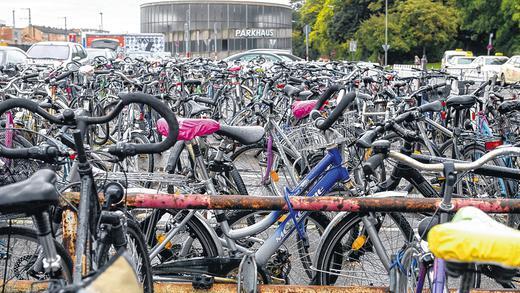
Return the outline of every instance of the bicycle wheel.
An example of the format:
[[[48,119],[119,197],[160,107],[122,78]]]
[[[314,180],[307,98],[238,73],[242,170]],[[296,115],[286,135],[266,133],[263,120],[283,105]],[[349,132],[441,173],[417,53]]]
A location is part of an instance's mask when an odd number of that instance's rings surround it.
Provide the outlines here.
[[[156,257],[151,260],[152,267],[159,264],[169,261],[194,258],[195,257],[215,257],[219,254],[217,246],[206,226],[197,216],[193,216],[166,245],[162,251]],[[178,227],[180,222],[186,217],[189,211],[163,210],[153,210],[144,216],[144,220],[139,223],[144,233],[146,241],[149,247],[153,247],[164,241],[169,232]]]
[[[314,277],[313,283],[320,285],[359,286],[389,286],[388,274],[375,250],[362,221],[363,215],[355,213],[347,214],[321,241],[323,247],[316,253],[315,264],[316,273]],[[376,221],[375,225],[388,256],[396,253],[404,244],[412,239],[413,235],[412,228],[404,216],[398,213],[375,214]]]
[[[132,257],[134,268],[140,281],[143,285],[143,292],[153,292],[153,285],[152,270],[146,244],[143,238],[143,234],[139,226],[132,216],[128,215],[126,221],[126,229],[127,245],[126,249]],[[106,264],[111,257],[117,254],[117,252],[113,246],[103,246],[99,253],[99,258],[98,268],[99,268]]]
[[[305,231],[307,233],[308,243],[305,242],[296,231],[270,259],[265,268],[272,278],[282,280],[287,284],[309,284],[313,277],[312,264],[319,240],[325,229],[329,224],[330,220],[324,213],[318,212],[311,212],[304,223]],[[253,211],[235,211],[227,214],[229,224],[232,229],[243,228],[251,225],[267,215],[269,212]],[[252,237],[238,241],[238,244],[254,251],[264,242],[258,239],[264,240],[271,236],[278,225],[273,225],[272,227],[258,234],[252,235]],[[280,222],[286,218],[286,214],[278,221]],[[219,230],[217,233],[221,234]]]
[[[30,228],[15,226],[9,227],[0,227],[0,272],[2,279],[5,273],[6,278],[4,283],[8,285],[8,281],[23,280],[42,281],[49,280],[50,276],[44,271],[42,262],[43,258],[43,251],[38,239],[37,232]],[[57,252],[61,259],[61,269],[58,273],[59,277],[68,283],[72,282],[72,260],[61,244],[54,240],[54,244]],[[9,255],[7,252],[7,243],[9,243]]]

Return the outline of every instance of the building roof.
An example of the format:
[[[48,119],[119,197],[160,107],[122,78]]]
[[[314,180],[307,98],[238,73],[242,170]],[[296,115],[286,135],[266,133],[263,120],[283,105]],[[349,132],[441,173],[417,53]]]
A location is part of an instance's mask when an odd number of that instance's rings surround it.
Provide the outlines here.
[[[72,31],[59,28],[50,27],[44,26],[40,26],[34,25],[34,27],[43,33],[54,34],[64,35],[69,34],[67,33]]]
[[[150,6],[157,4],[171,4],[190,3],[194,4],[203,3],[217,4],[217,3],[240,4],[263,4],[281,6],[291,8],[289,0],[149,0],[142,4],[141,3],[141,7]]]

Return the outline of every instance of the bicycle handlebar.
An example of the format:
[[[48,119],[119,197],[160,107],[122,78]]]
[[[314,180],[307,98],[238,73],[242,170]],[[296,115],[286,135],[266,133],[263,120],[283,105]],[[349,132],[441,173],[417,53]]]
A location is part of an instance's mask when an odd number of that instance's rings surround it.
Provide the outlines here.
[[[144,104],[149,106],[163,117],[166,121],[170,130],[168,136],[160,143],[156,143],[140,145],[129,143],[119,143],[115,146],[111,146],[108,150],[108,152],[119,157],[132,156],[138,154],[159,153],[164,151],[173,146],[176,141],[179,129],[177,120],[175,114],[158,99],[151,95],[140,93],[129,93],[120,95],[121,100],[116,105],[113,111],[104,116],[96,117],[80,116],[76,117],[72,111],[66,111],[61,115],[54,116],[49,113],[37,103],[27,99],[15,98],[0,102],[0,116],[8,110],[15,108],[23,108],[39,115],[54,124],[74,126],[86,126],[96,124],[105,124],[117,117],[124,107],[132,103],[139,104]],[[30,154],[28,148],[20,148],[12,155],[21,154]]]
[[[473,170],[478,168],[482,166],[489,161],[494,159],[500,156],[511,155],[520,156],[520,147],[506,147],[493,150],[485,154],[481,157],[475,161],[471,162],[455,162],[454,167],[455,171],[463,172]],[[428,164],[422,163],[406,155],[393,151],[389,151],[389,157],[402,163],[413,168],[418,169],[422,171],[443,172],[445,166],[441,163]]]

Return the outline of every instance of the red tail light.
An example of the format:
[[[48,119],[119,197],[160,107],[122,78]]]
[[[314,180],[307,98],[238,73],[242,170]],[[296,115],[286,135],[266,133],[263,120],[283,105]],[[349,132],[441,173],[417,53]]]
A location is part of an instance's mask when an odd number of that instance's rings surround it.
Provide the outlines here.
[[[442,120],[446,120],[446,115],[447,117],[446,111],[441,111],[440,114],[441,114],[441,118]]]
[[[139,116],[139,121],[143,121],[144,119],[144,114],[142,111]]]
[[[285,84],[278,84],[275,86],[279,89],[283,89],[285,86]]]
[[[75,159],[77,155],[76,153],[73,153],[69,155],[69,157],[71,160],[75,160]]]
[[[485,142],[485,146],[486,150],[490,151],[493,150],[499,146],[502,145],[502,141],[501,140],[497,140],[495,141],[489,141]]]

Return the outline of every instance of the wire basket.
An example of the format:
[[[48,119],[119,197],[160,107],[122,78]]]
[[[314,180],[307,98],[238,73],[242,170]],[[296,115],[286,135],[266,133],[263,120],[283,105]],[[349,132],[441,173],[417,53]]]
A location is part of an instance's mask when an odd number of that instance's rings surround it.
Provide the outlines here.
[[[316,128],[313,122],[303,124],[287,129],[286,134],[288,141],[300,151],[310,151],[324,148],[331,143],[344,143],[349,144],[356,140],[361,125],[358,118],[357,111],[347,111],[329,130],[326,135],[329,135],[328,140],[327,139],[324,132]]]
[[[508,143],[515,143],[519,141],[520,137],[520,112],[516,111],[509,113],[500,117],[495,125],[492,127],[497,130],[500,135],[506,139]]]

